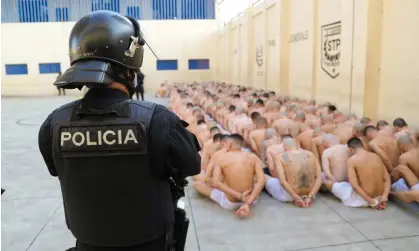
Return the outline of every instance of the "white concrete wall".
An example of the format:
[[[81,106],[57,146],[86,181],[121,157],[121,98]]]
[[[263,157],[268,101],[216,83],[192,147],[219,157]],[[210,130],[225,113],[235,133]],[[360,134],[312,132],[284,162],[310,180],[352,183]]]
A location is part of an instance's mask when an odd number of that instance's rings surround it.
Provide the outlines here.
[[[61,68],[63,72],[69,67],[68,46],[69,35],[74,24],[72,21],[62,23],[1,23],[2,44],[1,42],[2,95],[53,95],[57,92],[52,84],[56,78],[58,74],[39,74],[39,63],[61,63]],[[140,21],[140,25],[145,29],[149,39],[160,59],[178,59],[178,71],[156,71],[156,57],[146,48],[142,70],[146,76],[145,85],[147,89],[154,89],[162,82],[166,80],[178,81],[211,80],[215,78],[215,63],[217,55],[218,24],[216,20],[182,20],[160,21]],[[28,75],[5,75],[5,64],[28,64]],[[188,59],[210,59],[210,70],[188,70]]]

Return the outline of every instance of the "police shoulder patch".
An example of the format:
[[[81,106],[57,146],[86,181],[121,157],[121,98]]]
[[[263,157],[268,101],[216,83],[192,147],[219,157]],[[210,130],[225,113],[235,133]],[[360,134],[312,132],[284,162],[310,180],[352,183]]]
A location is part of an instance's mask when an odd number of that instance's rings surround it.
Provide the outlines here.
[[[145,130],[142,129],[140,125],[136,124],[130,125],[119,125],[85,126],[71,126],[61,127],[59,133],[59,148],[61,152],[99,151],[131,150],[146,150],[147,146],[147,140]]]

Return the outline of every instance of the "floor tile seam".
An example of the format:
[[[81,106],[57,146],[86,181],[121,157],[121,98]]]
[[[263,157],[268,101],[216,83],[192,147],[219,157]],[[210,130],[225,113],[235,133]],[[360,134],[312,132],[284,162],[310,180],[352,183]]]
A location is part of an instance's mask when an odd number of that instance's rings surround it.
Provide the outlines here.
[[[415,235],[411,235],[401,236],[392,237],[382,238],[374,239],[370,239],[372,242],[377,241],[391,240],[396,239],[410,238],[413,237],[419,237],[419,234]]]
[[[288,249],[284,251],[298,251],[309,250],[321,248],[334,247],[349,245],[354,244],[369,243],[372,241],[366,240],[365,241],[361,241],[347,242],[338,244],[324,245],[312,247],[297,249]],[[381,250],[380,248],[379,250]]]
[[[0,201],[5,202],[21,200],[31,200],[40,199],[57,198],[61,198],[61,194],[60,196],[52,196],[36,197],[29,197],[15,198],[3,199]]]
[[[200,245],[198,234],[198,229],[197,231],[196,223],[193,212],[192,204],[190,199],[189,194],[187,190],[185,190],[187,197],[190,210],[191,217],[193,220],[193,226],[195,231],[193,232],[195,232],[195,236],[198,248],[198,251],[200,251],[201,250]]]
[[[35,242],[39,236],[48,224],[58,211],[60,209],[61,205],[62,204],[58,205],[54,211],[51,215],[47,220],[40,230],[36,235],[29,245],[25,251],[28,251]]]
[[[360,234],[367,240],[373,244],[378,250],[381,250],[381,248],[373,242],[363,233],[358,229],[350,222],[340,214],[332,207],[328,204],[320,197],[320,200],[331,210],[338,215],[348,224]]]
[[[377,248],[380,250],[382,249],[374,244],[373,242],[376,241],[387,240],[400,239],[414,237],[418,237],[419,235],[410,235],[412,236],[394,237],[386,238],[376,239],[364,241],[360,241],[344,243],[339,244],[329,245],[320,246],[305,248],[299,249],[295,249],[285,250],[288,251],[297,251],[310,250],[320,248],[332,247],[349,245],[353,244],[357,244],[370,242],[371,243]]]

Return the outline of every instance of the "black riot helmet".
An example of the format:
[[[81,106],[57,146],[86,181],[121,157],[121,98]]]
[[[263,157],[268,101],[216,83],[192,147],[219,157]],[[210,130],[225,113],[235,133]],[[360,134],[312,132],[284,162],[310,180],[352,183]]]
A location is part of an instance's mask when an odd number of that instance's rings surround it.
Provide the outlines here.
[[[74,26],[71,32],[69,40],[69,54],[71,63],[71,67],[54,82],[55,86],[67,89],[80,89],[84,86],[91,88],[107,86],[115,81],[125,85],[132,96],[136,83],[134,79],[142,64],[144,51],[143,47],[145,43],[141,31],[139,24],[135,19],[110,11],[95,11],[81,18]]]

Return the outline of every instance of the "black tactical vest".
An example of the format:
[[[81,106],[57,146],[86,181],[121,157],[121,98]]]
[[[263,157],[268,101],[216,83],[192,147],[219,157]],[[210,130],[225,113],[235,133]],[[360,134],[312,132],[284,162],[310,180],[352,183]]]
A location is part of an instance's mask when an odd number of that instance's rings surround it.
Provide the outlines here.
[[[52,125],[53,135],[53,148],[54,162],[57,169],[62,191],[67,225],[77,239],[85,243],[98,246],[129,246],[142,243],[164,233],[167,227],[162,215],[162,206],[161,194],[170,192],[166,181],[159,180],[152,174],[148,152],[148,130],[155,106],[151,103],[128,100],[113,105],[105,110],[87,110],[81,106],[81,101],[77,100],[61,108],[54,113]]]

